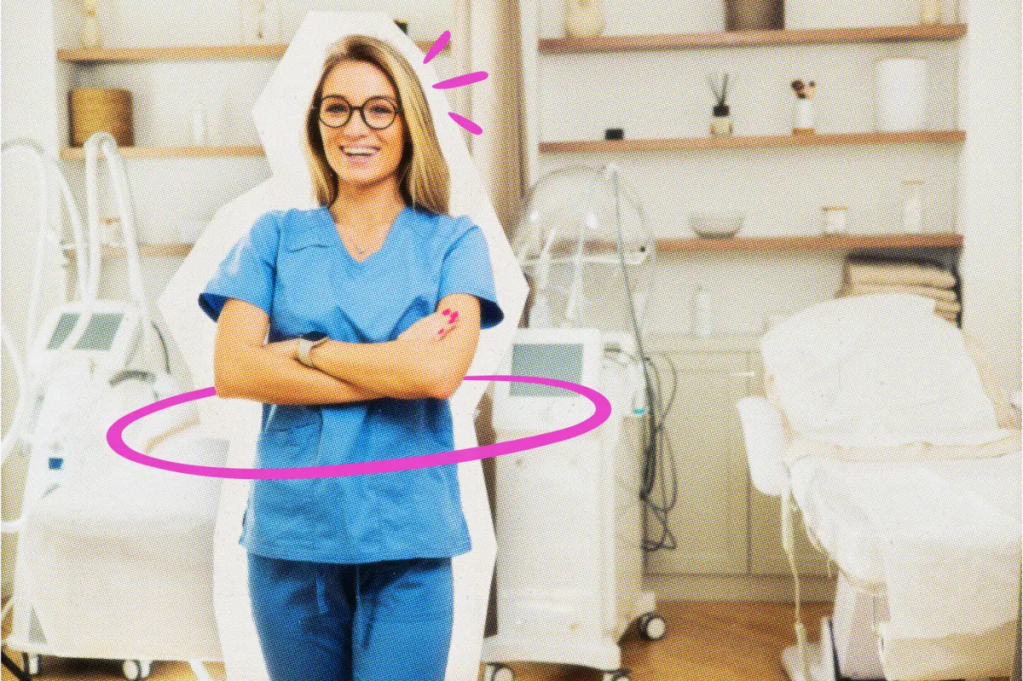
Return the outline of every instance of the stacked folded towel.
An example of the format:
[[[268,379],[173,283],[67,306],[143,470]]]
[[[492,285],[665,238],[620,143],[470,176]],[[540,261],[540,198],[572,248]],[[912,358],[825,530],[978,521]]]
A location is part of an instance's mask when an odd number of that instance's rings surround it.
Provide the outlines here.
[[[903,293],[914,294],[935,299],[935,313],[955,324],[962,309],[955,290],[956,276],[936,263],[924,260],[900,260],[860,257],[849,257],[845,264],[843,287],[838,292],[837,297],[883,293]]]

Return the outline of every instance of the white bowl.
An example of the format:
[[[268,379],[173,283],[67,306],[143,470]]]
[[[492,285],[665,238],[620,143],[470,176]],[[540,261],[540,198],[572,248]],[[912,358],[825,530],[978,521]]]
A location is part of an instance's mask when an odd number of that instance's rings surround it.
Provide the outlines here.
[[[689,214],[689,227],[701,238],[723,238],[733,236],[739,232],[744,222],[744,214],[740,212],[700,212]]]

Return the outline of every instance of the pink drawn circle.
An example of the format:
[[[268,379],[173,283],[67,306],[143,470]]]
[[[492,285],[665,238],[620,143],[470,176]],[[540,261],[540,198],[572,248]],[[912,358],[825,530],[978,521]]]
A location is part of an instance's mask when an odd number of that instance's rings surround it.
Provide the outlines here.
[[[582,435],[598,427],[608,419],[612,410],[609,400],[600,392],[579,384],[548,378],[506,375],[483,375],[479,376],[465,376],[465,380],[517,382],[538,384],[566,389],[587,398],[595,407],[595,413],[578,424],[553,431],[499,443],[446,452],[383,460],[308,467],[276,468],[234,468],[184,464],[152,457],[132,449],[123,441],[123,433],[128,426],[146,416],[177,405],[215,395],[215,388],[211,387],[187,392],[161,400],[129,413],[115,421],[107,431],[106,440],[113,451],[131,461],[152,467],[180,473],[210,477],[237,479],[300,479],[326,477],[338,477],[409,470],[465,462],[514,453],[571,439]]]

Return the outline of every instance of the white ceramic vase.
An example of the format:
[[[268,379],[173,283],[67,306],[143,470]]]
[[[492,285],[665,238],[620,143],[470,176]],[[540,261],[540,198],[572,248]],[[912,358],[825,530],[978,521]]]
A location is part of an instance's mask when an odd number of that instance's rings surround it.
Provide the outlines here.
[[[102,39],[97,18],[98,0],[83,0],[83,5],[85,13],[82,35],[83,46],[87,48],[98,48],[102,47]]]
[[[879,59],[875,65],[875,119],[876,130],[880,132],[900,132],[924,130],[927,125],[927,98],[928,84],[927,61],[922,57]]]
[[[596,37],[602,34],[605,27],[605,21],[601,7],[600,0],[566,0],[566,12],[564,28],[567,36],[571,38],[579,38]]]
[[[795,102],[793,122],[793,131],[795,134],[804,133],[810,133],[814,132],[815,126],[815,112],[813,100],[796,98]]]

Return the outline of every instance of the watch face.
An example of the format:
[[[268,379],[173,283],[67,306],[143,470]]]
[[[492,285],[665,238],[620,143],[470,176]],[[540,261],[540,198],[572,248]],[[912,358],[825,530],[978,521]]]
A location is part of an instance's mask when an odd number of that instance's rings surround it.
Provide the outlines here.
[[[314,342],[327,338],[327,334],[319,331],[314,331],[302,335],[301,337],[302,339]]]

